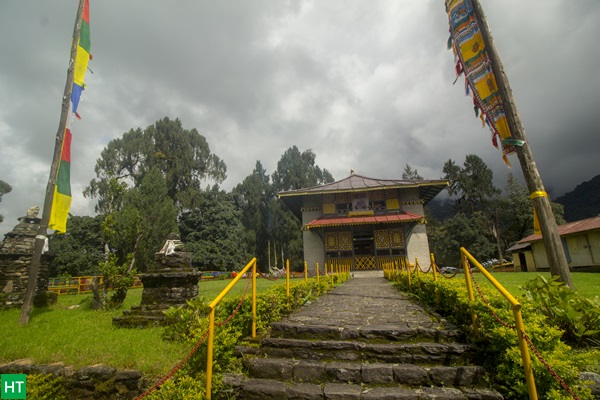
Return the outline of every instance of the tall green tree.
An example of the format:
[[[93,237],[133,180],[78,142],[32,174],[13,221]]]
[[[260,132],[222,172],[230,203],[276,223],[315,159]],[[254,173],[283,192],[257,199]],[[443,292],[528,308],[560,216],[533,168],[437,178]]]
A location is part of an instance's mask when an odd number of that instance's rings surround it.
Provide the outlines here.
[[[452,217],[443,221],[430,220],[428,227],[428,238],[431,248],[435,255],[438,265],[445,266],[460,267],[460,247],[464,247],[479,260],[484,261],[494,257],[496,253],[496,247],[494,241],[488,236],[489,226],[489,219],[482,211],[477,211],[468,216],[464,212],[459,212]]]
[[[402,175],[402,179],[405,180],[422,180],[424,179],[418,172],[416,168],[414,169],[408,164],[406,164]]]
[[[103,224],[103,234],[112,251],[117,255],[116,264],[123,264],[131,253],[133,255],[130,268],[142,272],[155,268],[154,253],[160,250],[169,233],[177,232],[177,220],[178,210],[173,201],[168,195],[168,191],[162,173],[156,169],[151,169],[144,177],[139,186],[128,191],[125,195],[122,209],[107,216]]]
[[[257,161],[253,172],[234,188],[231,193],[236,206],[241,212],[241,220],[246,231],[249,244],[258,260],[259,267],[267,264],[268,255],[269,229],[270,208],[275,200],[275,195],[273,187],[270,183],[270,178],[261,162]]]
[[[450,196],[456,196],[456,206],[457,210],[469,213],[484,209],[488,201],[495,196],[499,195],[501,191],[493,185],[493,173],[481,158],[474,154],[466,155],[463,167],[458,166],[453,160],[449,160],[444,164],[443,171],[445,175],[444,178],[450,181],[450,185],[447,189]]]
[[[87,216],[79,216],[71,215],[67,221],[67,230],[65,234],[56,234],[49,237],[49,248],[51,256],[49,266],[49,272],[50,276],[59,276],[64,275],[77,276],[98,275],[98,266],[104,259],[104,241],[101,228],[104,217],[100,216],[93,217]]]
[[[273,185],[276,191],[281,191],[297,189],[333,182],[333,178],[330,172],[326,169],[322,169],[315,163],[316,159],[315,153],[310,148],[301,153],[295,145],[286,150],[278,162],[276,171],[272,175]]]
[[[229,195],[215,185],[210,189],[205,191],[199,195],[196,207],[182,213],[179,223],[179,228],[186,250],[192,253],[192,263],[201,270],[238,271],[252,258],[244,227],[241,222],[241,213],[237,208]]]
[[[273,188],[276,192],[310,187],[335,181],[328,169],[321,169],[316,163],[316,154],[310,149],[300,152],[297,146],[292,146],[284,152],[277,164],[277,168],[272,175]],[[302,268],[302,238],[301,223],[280,201],[271,204],[269,214],[269,237],[279,245],[283,244],[284,250],[284,257],[290,259],[293,268]]]
[[[453,211],[448,218],[441,221],[430,220],[428,228],[428,237],[430,245],[436,255],[436,259],[449,265],[456,266],[460,260],[459,253],[459,247],[464,246],[473,254],[483,260],[500,256],[498,241],[496,220],[492,211],[494,199],[502,192],[493,185],[493,173],[485,163],[477,155],[466,155],[463,167],[458,166],[453,160],[449,160],[444,164],[443,171],[450,184],[447,190],[449,194],[454,200]]]
[[[278,261],[281,257],[281,246],[283,246],[283,257],[290,260],[290,265],[293,270],[300,270],[303,266],[303,252],[302,223],[296,216],[279,201],[273,200],[269,206],[269,213],[268,226],[270,239],[273,245],[272,252],[274,252],[276,247]]]
[[[493,204],[493,211],[496,218],[502,243],[503,249],[508,248],[521,239],[533,233],[533,205],[526,187],[520,183],[513,173],[509,173],[507,177],[507,181],[503,191],[503,195],[498,197]],[[551,202],[551,206],[557,225],[565,224],[564,211],[561,205],[557,203]]]
[[[2,196],[12,191],[12,187],[9,184],[2,180],[0,180],[0,203],[2,200]],[[2,214],[0,214],[0,223],[2,223],[4,218]]]
[[[110,179],[126,183],[128,187],[135,187],[139,185],[146,174],[152,169],[160,171],[164,177],[168,195],[182,210],[193,207],[193,202],[204,181],[209,180],[220,183],[226,178],[226,165],[218,156],[212,153],[204,136],[200,135],[196,129],[184,129],[179,119],[172,120],[166,117],[143,130],[139,128],[125,133],[122,137],[110,141],[103,151],[95,166],[96,178],[92,179],[89,186],[84,190],[84,195],[90,197],[98,197],[97,211],[101,212],[113,207],[106,203],[112,201]]]

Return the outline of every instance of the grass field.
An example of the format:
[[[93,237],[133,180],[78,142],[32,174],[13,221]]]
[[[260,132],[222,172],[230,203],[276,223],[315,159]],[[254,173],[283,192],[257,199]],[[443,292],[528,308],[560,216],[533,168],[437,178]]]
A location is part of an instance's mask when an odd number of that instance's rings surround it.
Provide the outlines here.
[[[59,362],[77,367],[100,363],[117,368],[132,368],[152,376],[167,373],[189,350],[189,344],[163,341],[161,338],[162,328],[134,329],[120,329],[112,326],[112,317],[122,315],[122,311],[141,303],[142,289],[131,289],[122,308],[111,311],[95,311],[86,306],[90,301],[90,295],[61,295],[57,304],[45,309],[34,309],[31,314],[29,324],[21,328],[18,324],[20,309],[0,311],[0,324],[2,331],[0,338],[0,363],[23,358],[31,358],[37,363],[46,363]],[[200,281],[199,294],[209,299],[214,298],[232,281],[228,280]],[[265,279],[257,279],[257,291],[263,291],[276,284],[285,284],[285,280],[270,281]],[[241,295],[246,287],[246,283],[242,279],[230,292],[226,297],[233,297]],[[70,309],[67,307],[78,304],[82,306]]]
[[[533,279],[538,275],[550,279],[550,272],[497,272],[492,274],[508,291],[516,297],[520,296],[524,292],[521,288],[525,282]],[[600,295],[600,273],[575,272],[571,274],[575,290],[581,295],[588,298],[593,298]],[[481,274],[477,274],[476,278],[479,283],[484,286],[491,286]]]

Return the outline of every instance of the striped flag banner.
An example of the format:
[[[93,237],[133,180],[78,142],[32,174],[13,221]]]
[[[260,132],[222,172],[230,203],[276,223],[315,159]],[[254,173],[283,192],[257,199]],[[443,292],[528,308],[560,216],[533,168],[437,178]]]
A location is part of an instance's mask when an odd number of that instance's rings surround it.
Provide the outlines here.
[[[49,222],[49,228],[54,230],[58,233],[66,233],[66,223],[72,200],[70,180],[71,146],[72,135],[69,127],[65,131],[63,145],[61,151],[61,155],[53,198],[52,209]]]
[[[510,144],[511,134],[505,113],[503,104],[489,56],[485,47],[480,28],[480,23],[475,13],[471,0],[446,0],[446,10],[448,14],[450,29],[450,38],[447,45],[453,49],[456,59],[456,70],[457,78],[464,73],[465,80],[465,90],[467,95],[472,93],[475,114],[482,120],[482,124],[490,128],[492,135],[492,142],[495,147],[499,147],[499,137],[504,162],[510,166],[507,155],[515,151],[514,145]]]
[[[85,0],[83,10],[81,21],[80,37],[79,38],[74,66],[74,77],[71,97],[72,107],[72,112],[79,118],[77,111],[82,92],[85,88],[84,78],[88,67],[89,60],[91,59],[90,46],[89,4],[89,0]]]
[[[67,220],[71,205],[72,200],[70,180],[71,149],[72,135],[70,126],[73,119],[71,116],[68,121],[65,131],[60,160],[58,168],[52,206],[49,221],[49,228],[54,230],[58,233],[65,233]],[[73,83],[71,97],[72,109],[72,113],[75,118],[80,119],[79,115],[77,111],[82,92],[85,88],[84,78],[91,58],[90,49],[89,1],[90,0],[84,0],[84,3],[80,21],[81,25],[79,39],[77,45],[76,56],[74,62]]]

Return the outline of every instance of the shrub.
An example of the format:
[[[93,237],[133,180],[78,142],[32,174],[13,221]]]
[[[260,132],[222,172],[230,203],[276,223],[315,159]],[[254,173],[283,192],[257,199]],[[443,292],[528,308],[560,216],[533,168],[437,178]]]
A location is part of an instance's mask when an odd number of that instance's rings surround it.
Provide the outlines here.
[[[494,386],[507,398],[524,398],[528,396],[517,338],[514,328],[501,325],[492,314],[490,308],[503,321],[508,325],[514,325],[513,313],[508,302],[497,291],[487,291],[483,293],[489,309],[480,299],[477,293],[475,302],[469,301],[465,282],[461,274],[454,279],[440,278],[434,283],[432,275],[411,276],[412,283],[409,287],[407,274],[395,271],[386,272],[386,277],[396,283],[400,289],[413,294],[423,303],[429,306],[468,333],[471,341],[481,349],[478,360],[491,375]],[[524,300],[521,304],[526,334],[551,367],[582,400],[592,398],[589,389],[579,385],[579,371],[592,359],[576,355],[568,345],[561,341],[564,331],[548,322],[547,318],[538,312],[538,306],[535,302]],[[530,352],[534,376],[539,398],[568,399],[569,395],[549,373],[541,362]],[[479,335],[475,337],[472,326],[471,311],[475,311],[479,325]]]
[[[67,394],[61,378],[43,374],[27,374],[27,399],[48,400],[65,400]]]
[[[600,302],[597,298],[593,300],[579,295],[576,291],[572,291],[555,277],[547,279],[539,275],[524,285],[527,298],[534,303],[547,319],[549,324],[557,326],[564,332],[562,339],[572,345],[581,347],[587,345],[600,346]]]

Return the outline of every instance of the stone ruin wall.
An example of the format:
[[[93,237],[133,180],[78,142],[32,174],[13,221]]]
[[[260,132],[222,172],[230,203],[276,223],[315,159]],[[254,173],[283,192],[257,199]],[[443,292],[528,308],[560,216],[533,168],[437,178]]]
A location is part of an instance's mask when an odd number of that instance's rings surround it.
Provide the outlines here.
[[[4,239],[0,245],[0,308],[5,309],[22,306],[25,296],[35,241],[40,221],[38,217],[27,216],[19,218],[19,224],[10,232],[6,234]],[[44,294],[48,287],[48,269],[49,259],[48,255],[42,255],[38,278],[38,282],[34,304],[43,305],[45,298]]]

